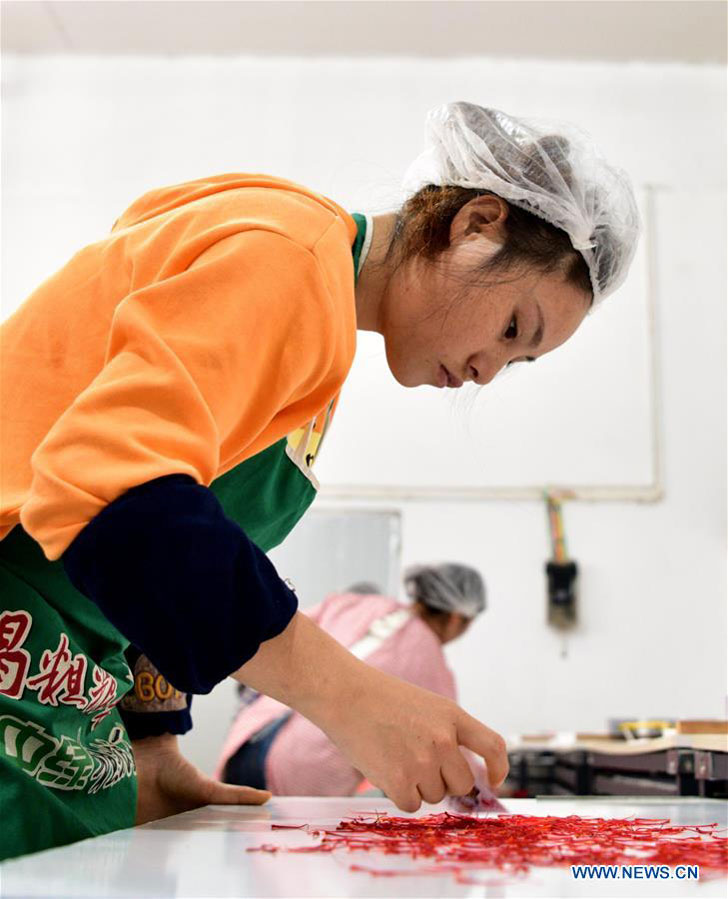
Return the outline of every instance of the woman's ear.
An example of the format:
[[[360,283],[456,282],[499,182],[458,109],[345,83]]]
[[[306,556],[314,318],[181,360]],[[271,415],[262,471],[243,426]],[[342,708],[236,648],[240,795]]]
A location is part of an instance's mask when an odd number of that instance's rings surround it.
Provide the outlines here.
[[[444,624],[442,638],[445,644],[460,637],[468,628],[471,620],[455,612],[451,612]]]
[[[450,244],[456,243],[462,240],[483,237],[492,242],[503,244],[505,237],[504,223],[508,215],[508,205],[499,197],[491,195],[484,195],[475,198],[462,206],[453,219],[450,228]]]

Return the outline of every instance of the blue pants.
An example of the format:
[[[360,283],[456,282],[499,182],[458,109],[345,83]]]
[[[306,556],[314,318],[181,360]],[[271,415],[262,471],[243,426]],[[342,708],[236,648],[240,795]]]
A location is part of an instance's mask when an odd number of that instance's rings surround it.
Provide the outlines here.
[[[222,779],[226,783],[249,786],[259,789],[267,789],[265,778],[265,761],[269,750],[278,732],[287,721],[292,713],[289,712],[267,725],[245,742],[227,762]]]

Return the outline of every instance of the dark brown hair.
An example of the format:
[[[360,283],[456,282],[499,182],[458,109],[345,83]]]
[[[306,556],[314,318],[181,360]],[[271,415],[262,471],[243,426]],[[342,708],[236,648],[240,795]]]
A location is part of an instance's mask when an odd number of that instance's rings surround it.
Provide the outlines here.
[[[421,599],[416,599],[413,604],[420,608],[420,614],[425,620],[440,621],[446,621],[456,610],[449,610],[437,609],[430,606]]]
[[[582,255],[574,249],[567,233],[533,214],[502,200],[508,206],[508,214],[504,222],[505,240],[500,250],[480,268],[479,274],[524,270],[534,270],[544,273],[562,270],[568,283],[591,295],[592,287],[588,268]],[[479,196],[496,196],[492,192],[455,186],[427,185],[411,197],[398,212],[389,254],[396,254],[398,265],[418,255],[432,262],[450,245],[450,227],[457,212],[468,202]]]

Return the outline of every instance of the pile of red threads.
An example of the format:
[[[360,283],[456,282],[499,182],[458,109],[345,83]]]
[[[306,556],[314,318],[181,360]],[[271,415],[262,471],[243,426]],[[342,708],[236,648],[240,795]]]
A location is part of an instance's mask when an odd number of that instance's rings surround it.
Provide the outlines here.
[[[572,865],[651,865],[656,866],[699,865],[701,879],[728,874],[728,841],[716,824],[690,826],[673,824],[667,819],[630,818],[626,819],[512,815],[477,817],[446,812],[414,818],[376,815],[345,819],[336,828],[311,830],[321,841],[315,845],[285,849],[290,852],[333,852],[338,850],[375,852],[430,860],[430,865],[409,870],[379,869],[353,864],[350,869],[385,876],[431,873],[452,873],[460,882],[470,882],[467,874],[475,869],[494,869],[507,874],[524,874],[534,867],[566,867]],[[267,845],[248,850],[275,852],[281,847]]]

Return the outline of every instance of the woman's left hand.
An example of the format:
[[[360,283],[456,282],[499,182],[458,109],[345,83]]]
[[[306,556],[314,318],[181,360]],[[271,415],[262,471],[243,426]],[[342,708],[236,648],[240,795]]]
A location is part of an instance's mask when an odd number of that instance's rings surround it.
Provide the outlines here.
[[[167,734],[132,741],[137,771],[138,791],[136,825],[210,804],[261,805],[271,797],[271,793],[249,787],[225,784],[210,778],[183,757],[179,750],[176,735]]]

